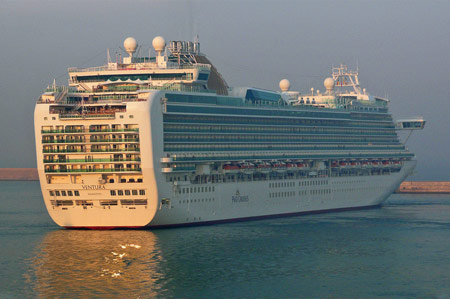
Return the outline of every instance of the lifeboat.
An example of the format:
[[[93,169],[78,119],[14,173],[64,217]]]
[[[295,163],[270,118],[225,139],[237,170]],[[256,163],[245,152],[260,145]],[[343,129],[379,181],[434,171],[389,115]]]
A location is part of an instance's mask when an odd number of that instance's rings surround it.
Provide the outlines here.
[[[287,161],[286,166],[287,171],[294,171],[298,170],[297,164],[292,162],[288,162]]]
[[[255,166],[256,171],[263,173],[269,173],[271,170],[271,164],[268,164],[270,163],[263,161],[261,161],[256,163],[256,168]]]
[[[381,162],[377,160],[373,160],[372,162],[372,166],[375,167],[381,167]]]
[[[349,168],[350,166],[350,162],[344,161],[340,161],[339,164],[340,168],[345,169],[345,168]]]
[[[252,174],[255,170],[255,165],[253,163],[247,162],[241,162],[243,163],[239,163],[239,165],[240,171],[246,174]]]
[[[223,165],[223,169],[224,173],[234,174],[235,173],[239,173],[240,171],[240,167],[238,165],[229,163],[231,164],[227,164]]]
[[[357,168],[361,166],[361,163],[357,161],[352,161],[351,160],[350,165],[352,168]]]
[[[387,160],[383,160],[381,163],[381,166],[385,168],[391,167],[391,162]]]
[[[282,173],[287,171],[287,168],[286,163],[279,161],[272,161],[271,164],[272,170],[276,172]]]
[[[401,168],[402,164],[402,162],[400,161],[393,161],[393,167],[397,168]]]
[[[298,162],[297,164],[297,168],[300,170],[309,170],[310,167],[309,167],[308,163],[304,162]]]
[[[363,161],[362,163],[361,161],[361,165],[363,168],[367,168],[371,167],[371,163],[368,161]]]

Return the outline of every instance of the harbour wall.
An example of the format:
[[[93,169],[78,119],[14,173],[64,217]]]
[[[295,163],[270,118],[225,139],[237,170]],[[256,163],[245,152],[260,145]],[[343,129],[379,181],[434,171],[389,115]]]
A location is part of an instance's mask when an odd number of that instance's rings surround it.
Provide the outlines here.
[[[0,180],[11,181],[17,180],[28,181],[34,181],[39,180],[38,175],[37,169],[35,168],[0,168]]]
[[[394,193],[450,193],[450,181],[404,181]]]

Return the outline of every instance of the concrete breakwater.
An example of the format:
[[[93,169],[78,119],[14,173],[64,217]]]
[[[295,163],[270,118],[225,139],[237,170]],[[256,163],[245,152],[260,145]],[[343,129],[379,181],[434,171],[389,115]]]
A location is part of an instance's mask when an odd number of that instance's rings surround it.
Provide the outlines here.
[[[396,193],[450,193],[450,181],[404,181],[396,191]]]
[[[38,173],[36,168],[0,168],[0,180],[4,180],[11,181],[15,180],[32,181],[38,180]]]

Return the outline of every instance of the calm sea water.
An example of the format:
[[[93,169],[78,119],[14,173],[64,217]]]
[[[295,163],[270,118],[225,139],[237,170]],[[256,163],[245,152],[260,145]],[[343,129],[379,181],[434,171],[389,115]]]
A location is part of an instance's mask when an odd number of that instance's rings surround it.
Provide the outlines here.
[[[83,298],[91,297],[140,298],[156,297],[195,298],[349,298],[383,297],[406,298],[450,298],[450,195],[392,195],[382,208],[369,210],[286,218],[200,227],[139,231],[81,231],[60,229],[51,221],[45,209],[37,182],[0,182],[0,298],[45,297]]]

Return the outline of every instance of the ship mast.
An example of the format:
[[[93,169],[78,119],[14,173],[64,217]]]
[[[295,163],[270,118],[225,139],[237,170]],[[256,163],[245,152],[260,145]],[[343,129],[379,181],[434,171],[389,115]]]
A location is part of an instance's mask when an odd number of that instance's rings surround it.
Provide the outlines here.
[[[340,87],[353,87],[354,91],[358,94],[362,94],[362,91],[360,87],[358,76],[358,70],[356,71],[349,71],[347,66],[342,64],[338,67],[333,67],[332,70],[332,76],[335,82],[336,82],[335,86]]]

